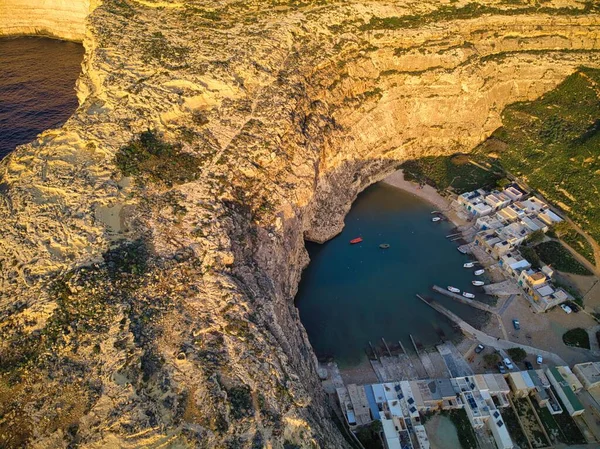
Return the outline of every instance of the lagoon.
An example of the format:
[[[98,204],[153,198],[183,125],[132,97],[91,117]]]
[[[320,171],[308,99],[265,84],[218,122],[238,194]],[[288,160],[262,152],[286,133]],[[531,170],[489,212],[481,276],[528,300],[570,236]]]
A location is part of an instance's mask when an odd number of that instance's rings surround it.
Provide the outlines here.
[[[480,322],[483,318],[482,313],[434,293],[430,289],[433,284],[444,286],[451,285],[477,294],[477,288],[472,286],[473,270],[462,267],[470,258],[457,251],[457,245],[445,238],[455,228],[450,222],[431,222],[433,206],[416,196],[384,183],[377,183],[360,194],[346,218],[342,233],[324,244],[306,243],[311,261],[303,273],[296,300],[300,315],[316,354],[321,358],[334,358],[341,367],[357,365],[366,358],[365,350],[371,342],[377,346],[383,337],[388,342],[401,341],[407,349],[411,347],[410,335],[426,346],[437,344],[442,337],[448,339],[457,337],[457,332],[449,321],[416,298],[416,294],[431,296],[469,322]],[[349,244],[350,239],[361,236],[364,242],[354,245]],[[381,243],[391,244],[389,249],[378,248]]]

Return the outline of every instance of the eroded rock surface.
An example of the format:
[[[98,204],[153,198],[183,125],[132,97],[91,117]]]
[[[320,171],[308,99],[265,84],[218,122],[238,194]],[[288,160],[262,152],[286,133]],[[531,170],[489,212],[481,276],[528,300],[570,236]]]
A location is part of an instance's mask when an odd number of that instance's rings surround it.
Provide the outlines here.
[[[507,103],[533,99],[555,86],[579,65],[599,66],[600,13],[591,2],[544,1],[543,7],[487,2],[282,2],[107,0],[88,17],[85,35],[86,58],[78,85],[80,108],[62,129],[46,131],[35,142],[21,147],[1,162],[0,305],[0,445],[11,447],[223,447],[343,447],[347,445],[333,423],[316,374],[314,357],[293,302],[302,269],[308,261],[302,239],[325,241],[341,231],[343,218],[358,192],[408,159],[470,150],[500,125],[500,113]],[[167,145],[148,158],[130,158],[116,166],[115,155],[150,128]]]

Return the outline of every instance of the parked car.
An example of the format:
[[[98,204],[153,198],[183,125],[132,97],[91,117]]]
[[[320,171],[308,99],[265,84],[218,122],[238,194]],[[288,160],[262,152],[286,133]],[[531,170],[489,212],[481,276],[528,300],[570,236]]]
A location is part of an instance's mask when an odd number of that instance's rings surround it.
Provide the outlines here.
[[[530,363],[532,362],[526,361],[524,363],[527,370],[532,370],[534,369],[532,364]]]
[[[538,365],[541,365],[543,362],[543,357],[540,355],[538,355],[536,361]]]
[[[507,371],[502,363],[503,362],[498,362],[497,366],[501,374],[506,374]]]
[[[515,329],[516,330],[520,330],[520,324],[518,319],[514,319],[512,320],[513,326]]]
[[[480,344],[478,344],[478,345],[475,349],[475,353],[479,354],[480,353],[484,350],[484,346]]]
[[[509,358],[505,358],[503,361],[504,364],[508,370],[510,370],[514,369],[514,366]]]
[[[560,307],[568,314],[572,313],[572,308],[565,304],[561,304]]]

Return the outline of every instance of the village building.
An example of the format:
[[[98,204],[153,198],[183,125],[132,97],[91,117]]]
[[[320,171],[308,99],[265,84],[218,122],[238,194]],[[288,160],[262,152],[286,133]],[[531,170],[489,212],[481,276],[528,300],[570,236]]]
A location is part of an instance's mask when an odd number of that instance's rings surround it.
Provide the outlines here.
[[[507,223],[499,219],[497,215],[491,215],[480,217],[476,220],[476,224],[479,229],[483,231],[484,230],[491,230],[498,229],[505,226]]]
[[[523,198],[525,194],[515,185],[509,185],[502,193],[506,196],[512,201],[515,202],[515,201],[519,201]]]
[[[537,215],[538,219],[550,226],[563,221],[562,218],[550,210],[549,209],[541,212]]]
[[[497,191],[493,191],[485,197],[485,202],[492,208],[492,212],[495,212],[507,206],[511,203],[511,199],[503,193]]]
[[[578,391],[582,388],[582,385],[568,367],[551,367],[546,370],[546,374],[552,386],[561,400],[570,416],[577,416],[583,414],[585,409],[575,394]]]
[[[487,215],[493,212],[493,208],[485,201],[486,191],[482,189],[477,190],[472,192],[466,192],[458,196],[457,200],[459,204],[463,206],[470,215],[475,217],[479,217]]]
[[[505,254],[500,258],[499,262],[499,266],[507,272],[511,276],[516,279],[518,279],[522,271],[530,270],[531,265],[521,254],[518,250],[515,250]]]
[[[538,213],[543,210],[548,208],[548,205],[542,201],[534,197],[532,197],[525,200],[515,202],[515,205],[528,213]]]
[[[584,388],[587,390],[600,386],[600,362],[590,362],[586,363],[582,363],[574,365],[573,372],[578,378],[581,382]]]

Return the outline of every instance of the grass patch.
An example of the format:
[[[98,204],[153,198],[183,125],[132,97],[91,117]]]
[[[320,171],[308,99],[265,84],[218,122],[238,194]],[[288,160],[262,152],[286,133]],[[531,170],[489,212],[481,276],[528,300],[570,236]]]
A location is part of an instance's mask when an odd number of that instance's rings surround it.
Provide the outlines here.
[[[511,437],[516,444],[521,448],[525,448],[529,447],[526,437],[521,428],[519,424],[518,419],[514,411],[511,407],[501,409],[501,414],[509,432]]]
[[[547,264],[562,272],[588,276],[593,274],[571,255],[572,254],[557,241],[547,241],[549,242],[544,242],[534,247],[537,254],[542,261]]]
[[[156,132],[149,130],[142,133],[127,145],[120,149],[115,158],[115,163],[124,176],[134,176],[170,187],[197,179],[200,172],[200,160],[188,153],[182,151],[181,145],[168,143],[163,140]]]
[[[568,232],[558,236],[562,240],[578,253],[588,260],[591,263],[595,265],[595,261],[593,249],[592,247],[586,239],[574,229],[570,228],[572,229]]]
[[[569,416],[564,405],[559,397],[555,395],[558,402],[563,409],[563,413],[555,415],[552,415],[561,431],[561,435],[563,439],[564,443],[571,445],[578,444],[585,444],[587,441],[579,428],[571,416]]]
[[[439,190],[443,190],[451,188],[459,193],[476,189],[481,187],[488,188],[495,187],[501,178],[499,174],[485,170],[471,163],[469,156],[462,154],[456,154],[451,156],[427,157],[416,160],[407,161],[400,167],[404,172],[405,178],[412,181],[429,184]]]
[[[458,410],[442,411],[441,414],[449,417],[453,423],[457,431],[458,438],[463,449],[475,449],[478,447],[476,437],[465,410],[463,409]]]
[[[574,328],[564,333],[562,338],[564,343],[568,346],[578,347],[588,349],[590,349],[590,343],[589,336],[586,330],[582,328]]]

